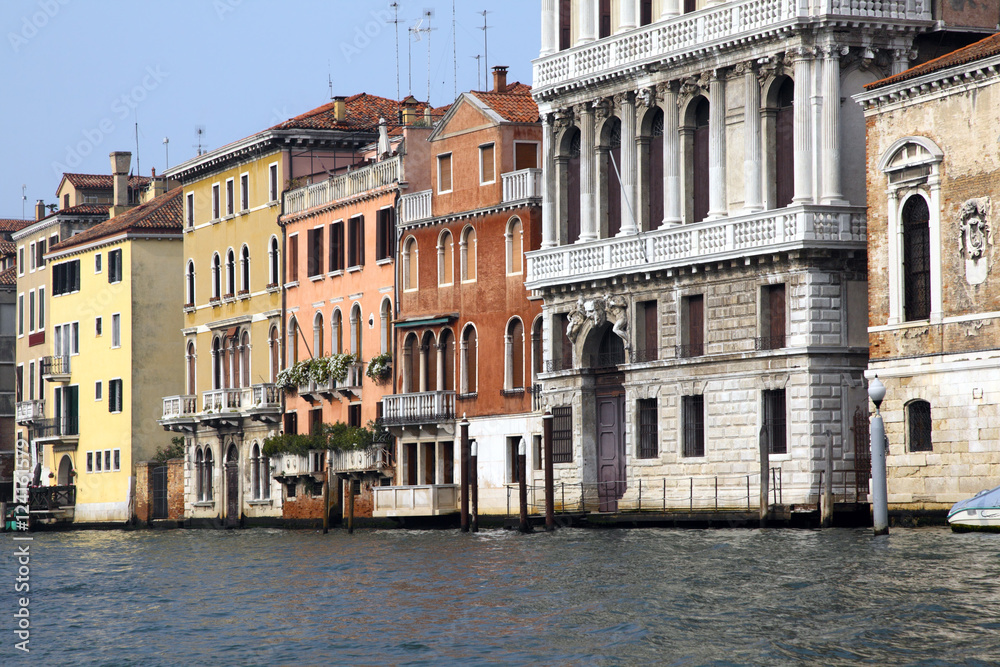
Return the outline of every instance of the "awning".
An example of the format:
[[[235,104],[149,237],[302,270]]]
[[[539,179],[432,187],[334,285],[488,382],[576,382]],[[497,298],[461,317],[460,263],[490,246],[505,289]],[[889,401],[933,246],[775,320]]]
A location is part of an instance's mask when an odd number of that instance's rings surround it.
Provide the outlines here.
[[[239,328],[235,326],[229,328],[226,332],[224,338],[228,339],[236,337],[238,329]]]
[[[428,326],[441,324],[445,324],[451,321],[454,318],[448,317],[438,317],[436,318],[395,322],[394,325],[397,328],[410,328],[422,326]]]

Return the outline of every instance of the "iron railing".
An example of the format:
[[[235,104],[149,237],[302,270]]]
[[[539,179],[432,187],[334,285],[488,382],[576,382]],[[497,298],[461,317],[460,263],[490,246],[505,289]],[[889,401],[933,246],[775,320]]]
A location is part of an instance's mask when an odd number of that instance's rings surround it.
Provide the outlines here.
[[[66,416],[68,417],[49,418],[38,420],[34,423],[33,430],[36,438],[53,438],[79,435],[79,423],[78,416]]]
[[[697,343],[697,344],[675,345],[675,355],[679,358],[690,358],[702,356],[704,355],[704,343]]]
[[[41,363],[41,376],[56,375],[65,375],[71,373],[71,364],[69,355],[56,355],[43,357]]]
[[[569,370],[573,368],[572,360],[566,359],[548,359],[544,361],[544,368],[546,372],[555,372],[565,370]]]
[[[29,507],[31,512],[46,511],[52,512],[60,510],[64,507],[75,507],[76,485],[66,485],[64,486],[48,486],[30,487],[29,492]]]
[[[759,351],[766,350],[774,350],[784,348],[786,343],[786,338],[784,334],[770,336],[758,337],[755,338],[755,350]]]

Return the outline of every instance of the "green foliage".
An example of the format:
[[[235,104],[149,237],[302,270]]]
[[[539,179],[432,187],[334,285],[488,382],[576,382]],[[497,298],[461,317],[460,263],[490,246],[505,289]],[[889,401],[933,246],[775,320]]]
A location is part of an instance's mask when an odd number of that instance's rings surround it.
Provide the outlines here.
[[[331,424],[320,423],[315,433],[305,434],[282,434],[264,439],[263,454],[269,457],[285,454],[308,456],[309,452],[315,450],[361,450],[373,445],[375,433],[370,428],[349,426],[341,422]]]
[[[184,458],[185,452],[185,438],[178,436],[171,437],[171,445],[167,447],[159,447],[152,460],[161,464],[171,459],[180,458]]]
[[[358,355],[341,353],[319,358],[300,361],[279,372],[275,383],[286,389],[295,389],[306,384],[311,380],[319,384],[326,384],[332,379],[337,382],[343,382],[346,378],[350,367],[360,361]]]
[[[391,354],[387,352],[374,357],[369,361],[365,375],[380,385],[391,378],[392,370],[391,366],[392,360]]]

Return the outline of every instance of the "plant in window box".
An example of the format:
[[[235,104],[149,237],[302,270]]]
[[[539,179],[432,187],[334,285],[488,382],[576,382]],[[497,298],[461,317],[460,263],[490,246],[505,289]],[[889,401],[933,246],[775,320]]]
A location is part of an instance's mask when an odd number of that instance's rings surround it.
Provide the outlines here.
[[[308,383],[309,378],[308,361],[300,361],[280,371],[276,378],[276,384],[284,389],[293,390]]]
[[[378,384],[383,384],[391,378],[392,370],[392,355],[387,352],[374,356],[368,363],[365,375],[374,381]]]
[[[342,383],[347,377],[349,371],[352,366],[359,362],[359,358],[357,355],[348,353],[338,353],[317,360],[317,370],[312,377],[317,383],[324,384],[332,380],[337,383]]]

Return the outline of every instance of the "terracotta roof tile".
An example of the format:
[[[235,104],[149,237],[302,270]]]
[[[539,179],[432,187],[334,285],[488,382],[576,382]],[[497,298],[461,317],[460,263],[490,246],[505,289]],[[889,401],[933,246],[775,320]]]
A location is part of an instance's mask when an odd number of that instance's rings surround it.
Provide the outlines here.
[[[1000,54],[1000,32],[967,46],[913,67],[900,73],[866,85],[865,89],[872,90],[941,70]]]
[[[129,231],[145,230],[152,231],[175,231],[179,234],[182,229],[182,187],[177,187],[147,203],[131,209],[113,218],[94,226],[51,247],[49,251],[56,251],[104,237]]]
[[[15,254],[16,250],[16,244],[12,241],[0,241],[0,257],[4,257],[9,256]]]
[[[34,222],[34,220],[6,219],[0,219],[0,232],[13,232],[21,230]]]
[[[539,120],[538,107],[531,95],[531,88],[527,85],[516,82],[509,85],[505,92],[474,91],[470,92],[508,122],[521,123],[533,123]]]
[[[17,280],[16,265],[0,272],[0,285],[16,285]]]
[[[331,129],[365,131],[376,131],[380,118],[384,118],[391,124],[396,123],[401,103],[394,100],[365,93],[359,93],[345,99],[346,112],[344,121],[335,120],[334,101],[278,124],[270,129]],[[417,112],[422,115],[427,103],[417,102]]]
[[[92,189],[102,189],[113,190],[113,175],[87,174],[78,174],[64,173],[64,178],[77,188]],[[152,178],[143,176],[130,176],[128,186],[133,189],[146,187]]]

